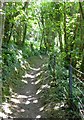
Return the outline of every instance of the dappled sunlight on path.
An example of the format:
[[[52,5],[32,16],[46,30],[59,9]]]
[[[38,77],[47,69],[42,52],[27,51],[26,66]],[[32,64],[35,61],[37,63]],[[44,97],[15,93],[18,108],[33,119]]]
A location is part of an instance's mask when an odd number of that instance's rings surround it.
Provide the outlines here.
[[[65,102],[63,100],[59,101],[61,100],[57,97],[58,93],[56,92],[57,90],[57,86],[51,87],[50,80],[51,82],[50,76],[49,78],[49,73],[46,66],[47,60],[44,59],[46,58],[40,59],[38,57],[32,60],[28,61],[28,69],[26,70],[25,71],[24,75],[22,75],[22,79],[20,80],[21,82],[21,86],[16,88],[16,86],[14,90],[11,90],[11,96],[8,103],[6,100],[6,102],[2,104],[2,113],[0,110],[0,117],[7,118],[32,118],[30,119],[34,118],[35,120],[41,118],[47,118],[49,120],[57,118],[55,119],[57,120],[69,120],[67,119],[68,117],[69,119],[68,114],[65,109],[67,109],[67,106],[65,106]],[[66,119],[65,118],[66,116]]]
[[[41,103],[40,98],[39,94],[38,96],[38,91],[37,87],[38,85],[41,81],[40,77],[43,72],[42,67],[43,69],[43,65],[42,61],[43,63],[42,59],[38,64],[38,67],[36,64],[36,67],[30,67],[30,70],[28,72],[26,71],[24,76],[22,76],[22,78],[21,82],[25,83],[23,84],[25,85],[21,86],[22,87],[14,91],[12,91],[10,101],[9,103],[3,103],[2,107],[4,112],[4,115],[1,116],[4,118],[8,118],[6,117],[15,118],[43,118],[44,116],[42,112],[44,108]],[[46,86],[41,86],[44,87]]]

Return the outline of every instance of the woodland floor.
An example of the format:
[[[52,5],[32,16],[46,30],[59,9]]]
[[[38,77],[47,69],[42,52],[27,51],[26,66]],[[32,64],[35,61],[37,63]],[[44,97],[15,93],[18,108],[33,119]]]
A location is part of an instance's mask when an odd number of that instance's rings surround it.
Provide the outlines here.
[[[47,59],[44,55],[41,59],[41,57],[34,57],[29,60],[30,68],[31,69],[26,70],[24,76],[22,76],[21,85],[14,90],[11,94],[10,102],[8,103],[3,103],[3,107],[4,113],[3,111],[2,115],[0,111],[0,116],[1,118],[1,114],[3,118],[7,117],[14,118],[44,118],[53,117],[54,114],[56,118],[57,117],[55,120],[58,120],[58,118],[63,118],[61,119],[63,120],[68,120],[66,116],[66,111],[61,109],[61,107],[65,104],[60,102],[54,103],[50,102],[45,105],[43,105],[44,101],[43,103],[42,99],[43,101],[41,92],[42,94],[44,91],[46,95],[47,88],[48,89],[50,88],[47,83],[49,81],[47,80],[43,81],[41,80],[47,78],[47,74],[45,68],[46,70],[45,62],[46,64]],[[53,104],[55,109],[54,111],[54,108],[52,113],[52,110]],[[45,96],[44,99],[46,99]]]
[[[30,67],[31,68],[27,71],[25,71],[25,75],[23,77],[22,75],[21,86],[17,87],[11,94],[10,102],[8,103],[3,103],[3,108],[4,112],[2,113],[2,117],[19,118],[41,118],[41,117],[43,118],[44,116],[42,112],[42,105],[40,100],[40,96],[38,94],[39,90],[37,90],[37,86],[39,85],[36,85],[40,82],[39,77],[42,71],[41,72],[41,67],[42,67],[46,59],[45,56],[43,59],[39,58],[35,57],[37,58],[33,57],[35,58],[31,58],[29,62],[31,62],[28,64],[33,64]],[[1,118],[1,114],[0,116]],[[32,62],[33,60],[33,63]]]

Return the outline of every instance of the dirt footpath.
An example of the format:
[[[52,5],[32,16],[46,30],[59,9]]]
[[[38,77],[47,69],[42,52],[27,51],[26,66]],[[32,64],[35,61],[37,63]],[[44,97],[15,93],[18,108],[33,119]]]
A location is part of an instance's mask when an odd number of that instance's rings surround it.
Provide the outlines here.
[[[24,85],[20,87],[22,88],[17,89],[15,93],[13,95],[12,93],[11,102],[11,112],[9,113],[8,114],[9,117],[16,118],[43,118],[44,116],[42,110],[43,112],[43,106],[42,108],[41,102],[39,98],[41,97],[39,96],[38,95],[37,86],[36,88],[38,81],[39,83],[39,75],[40,77],[42,70],[41,72],[41,68],[44,62],[45,62],[45,58],[41,58],[43,59],[39,58],[40,59],[35,58],[36,59],[32,61],[34,61],[33,65],[31,62],[32,62],[30,59],[30,64],[32,64],[32,66],[30,66],[30,70],[25,72],[25,75],[21,78],[24,78],[20,81],[24,82]],[[10,109],[10,106],[9,107]]]

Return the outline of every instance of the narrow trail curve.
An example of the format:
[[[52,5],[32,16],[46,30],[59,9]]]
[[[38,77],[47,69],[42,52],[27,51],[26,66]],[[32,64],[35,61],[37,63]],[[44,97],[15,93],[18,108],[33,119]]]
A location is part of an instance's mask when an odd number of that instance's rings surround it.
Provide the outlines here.
[[[39,98],[41,97],[39,96],[38,95],[37,90],[36,83],[39,79],[38,75],[39,77],[41,73],[41,67],[45,61],[45,58],[44,60],[40,59],[39,61],[37,60],[38,61],[34,63],[34,67],[30,70],[27,72],[26,73],[23,77],[23,80],[22,81],[26,83],[21,87],[21,88],[17,90],[15,94],[12,95],[11,100],[12,111],[13,111],[11,115],[8,116],[12,116],[14,118],[44,118],[44,115],[43,115],[41,102]]]

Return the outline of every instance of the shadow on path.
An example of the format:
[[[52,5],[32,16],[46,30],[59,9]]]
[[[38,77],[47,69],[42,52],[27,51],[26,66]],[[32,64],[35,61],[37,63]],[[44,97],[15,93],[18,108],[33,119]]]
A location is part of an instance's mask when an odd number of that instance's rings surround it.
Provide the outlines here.
[[[34,61],[34,65],[33,63],[32,68],[30,65],[30,69],[29,71],[25,71],[25,75],[23,76],[22,77],[21,83],[22,82],[24,83],[22,87],[21,85],[21,88],[18,88],[14,91],[16,92],[12,92],[10,102],[8,103],[3,103],[3,105],[2,105],[4,113],[2,113],[2,117],[5,118],[9,117],[12,118],[43,118],[44,116],[42,110],[43,112],[43,108],[41,104],[40,97],[38,94],[37,88],[38,84],[41,80],[40,77],[43,72],[43,65],[45,61],[45,58],[42,59],[44,60],[40,59],[35,59],[38,61]]]

